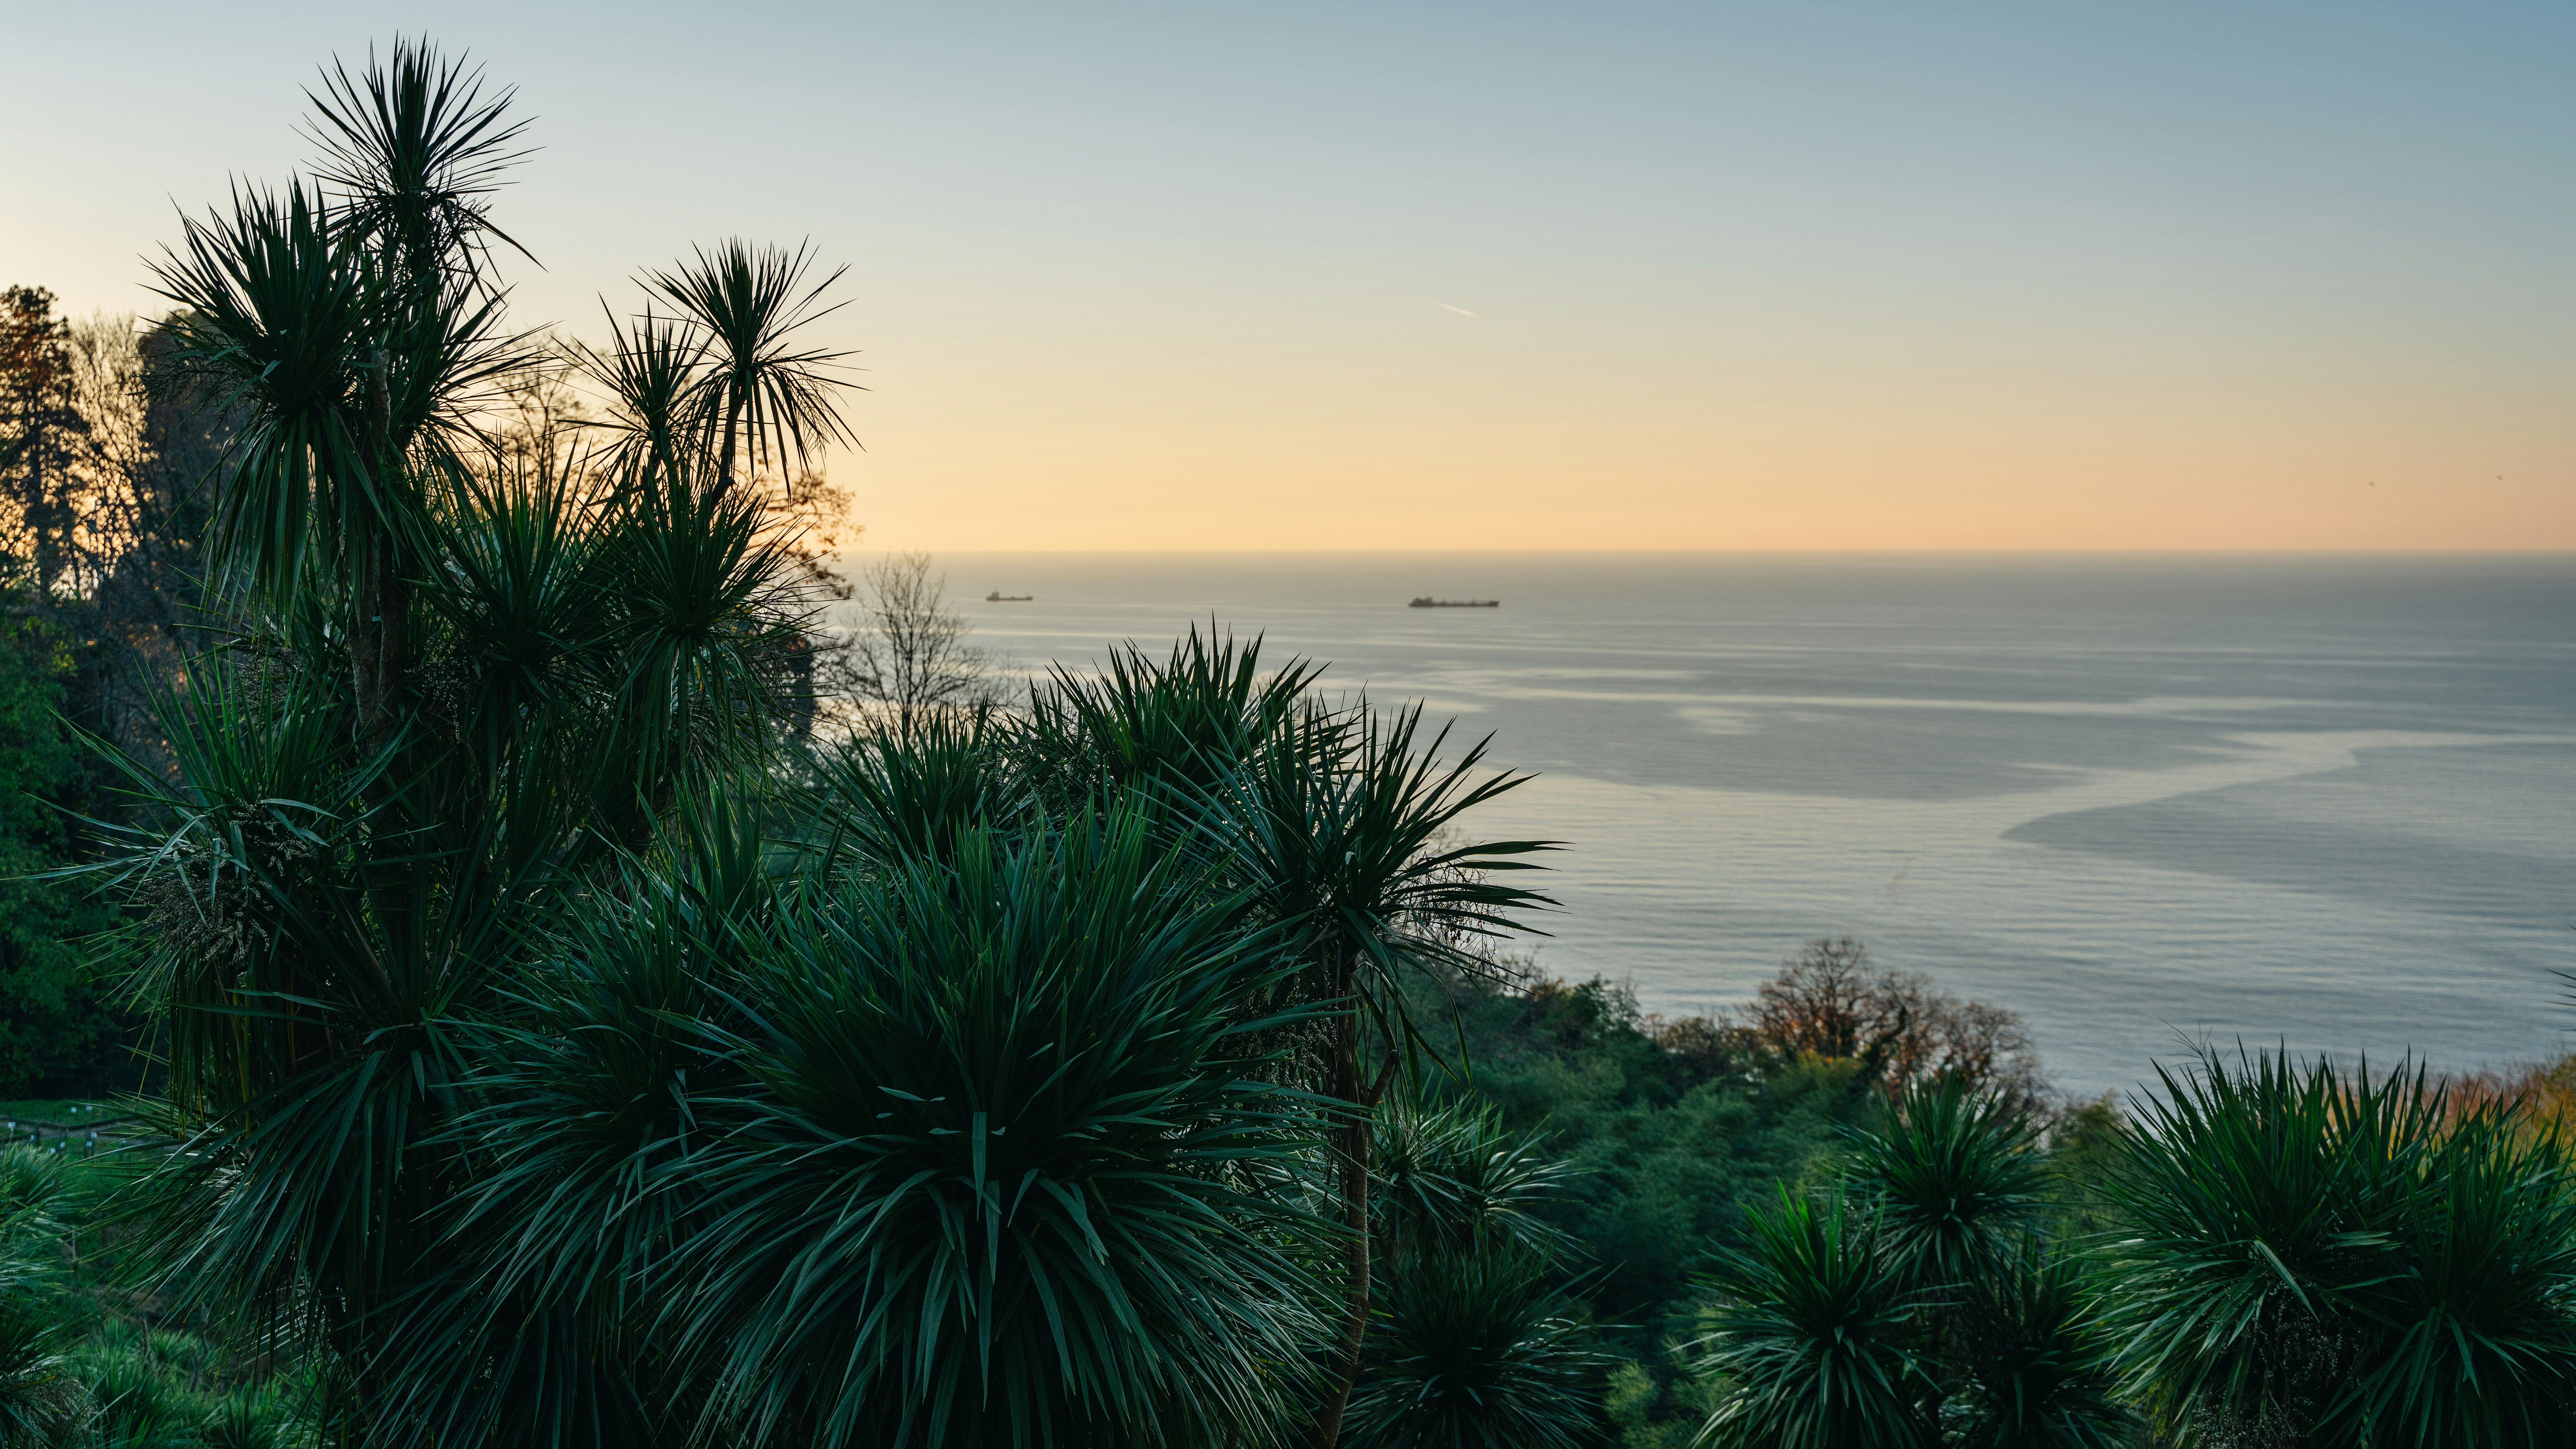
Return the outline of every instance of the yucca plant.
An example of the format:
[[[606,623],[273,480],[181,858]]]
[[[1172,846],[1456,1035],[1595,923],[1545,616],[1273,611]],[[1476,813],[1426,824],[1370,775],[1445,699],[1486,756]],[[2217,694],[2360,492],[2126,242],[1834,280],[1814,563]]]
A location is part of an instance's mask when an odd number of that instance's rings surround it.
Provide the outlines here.
[[[475,1105],[449,1129],[477,1166],[451,1217],[439,1270],[392,1310],[376,1363],[384,1418],[437,1443],[613,1446],[685,1439],[698,1402],[638,1326],[658,1310],[659,1296],[687,1288],[666,1269],[699,1198],[670,1190],[659,1175],[704,1152],[713,1134],[696,1109],[699,1098],[738,1091],[745,1079],[739,1060],[707,1035],[742,1020],[735,998],[749,941],[774,917],[787,860],[761,837],[757,797],[719,786],[686,801],[649,853],[633,857],[549,931],[507,988],[517,1010],[476,1032]]]
[[[2111,1346],[2088,1301],[2082,1257],[2063,1244],[2034,1236],[1987,1260],[1981,1278],[1966,1287],[1965,1302],[1949,1320],[1942,1344],[1948,1395],[1942,1409],[1947,1441],[1980,1449],[2113,1449],[2136,1442],[2136,1419],[2119,1399]]]
[[[2427,1164],[2422,1189],[2408,1198],[2402,1228],[2409,1271],[2381,1287],[2385,1341],[2360,1408],[2376,1443],[2550,1445],[2576,1440],[2576,1190],[2554,1130],[2532,1128],[2510,1104],[2488,1104],[2453,1117]]]
[[[731,484],[764,464],[782,474],[807,467],[828,443],[856,443],[839,411],[838,392],[849,384],[839,375],[848,352],[799,345],[798,331],[844,304],[823,304],[822,296],[847,270],[842,266],[809,281],[817,259],[808,244],[792,251],[729,238],[669,270],[647,273],[646,288],[672,304],[703,338],[705,366],[692,370],[692,382],[679,399],[682,414],[699,420],[689,432],[713,439],[715,476]]]
[[[2037,1128],[2021,1105],[1958,1078],[1946,1076],[1903,1085],[1877,1121],[1852,1132],[1851,1187],[1877,1214],[1881,1245],[1909,1289],[1939,1296],[2007,1273],[2017,1265],[2014,1253],[2023,1235],[2038,1225],[2045,1203],[2046,1182],[2037,1149]]]
[[[1907,1286],[1901,1263],[1886,1250],[1876,1216],[1837,1193],[1815,1198],[1782,1187],[1774,1205],[1749,1210],[1746,1240],[1741,1247],[1720,1250],[1708,1284],[1714,1297],[1692,1367],[1702,1378],[1725,1386],[1698,1442],[1719,1449],[1907,1449],[1939,1443],[1933,1370],[1922,1351],[1917,1317],[1925,1302]]]
[[[947,860],[964,834],[981,826],[1010,833],[1021,827],[1044,829],[1041,805],[1020,761],[1009,752],[1007,730],[988,711],[922,714],[905,727],[861,732],[813,753],[814,782],[806,809],[805,833],[826,860],[883,865],[908,859]]]
[[[1541,1134],[1509,1132],[1493,1108],[1466,1102],[1434,1107],[1393,1099],[1377,1118],[1372,1199],[1376,1238],[1388,1253],[1474,1254],[1488,1250],[1516,1248],[1561,1258],[1573,1247],[1561,1231],[1538,1214],[1543,1206],[1560,1195],[1574,1172],[1567,1163],[1548,1154]]]
[[[1341,1330],[1312,1441],[1320,1449],[1336,1442],[1343,1405],[1359,1373],[1370,1313],[1373,1240],[1370,1193],[1376,1109],[1415,1044],[1398,978],[1407,969],[1484,970],[1469,945],[1531,928],[1518,913],[1555,904],[1540,892],[1495,881],[1495,874],[1539,868],[1525,856],[1555,848],[1546,840],[1456,841],[1447,834],[1470,809],[1523,784],[1528,777],[1483,769],[1487,740],[1443,761],[1446,728],[1424,742],[1419,704],[1380,715],[1364,703],[1342,710],[1309,700],[1287,714],[1261,746],[1232,766],[1206,798],[1204,834],[1259,915],[1286,931],[1303,969],[1286,984],[1294,998],[1332,1012],[1306,1066],[1310,1086],[1338,1104],[1342,1119],[1332,1145],[1346,1239]]]
[[[1464,1102],[1435,1107],[1394,1098],[1377,1117],[1371,1230],[1388,1275],[1386,1291],[1373,1295],[1371,1334],[1344,1427],[1344,1443],[1363,1445],[1550,1445],[1583,1442],[1595,1427],[1589,1385],[1609,1361],[1593,1348],[1563,1271],[1574,1245],[1539,1213],[1572,1176],[1568,1165],[1546,1154],[1540,1136],[1508,1132],[1492,1109]]]
[[[2211,1052],[2185,1072],[2162,1070],[2109,1186],[2115,1239],[2101,1250],[2104,1314],[2126,1376],[2171,1434],[2195,1444],[2258,1433],[2316,1445],[2568,1443],[2576,1401],[2576,1211],[2564,1152],[2548,1133],[2528,1134],[2510,1101],[2453,1113],[2444,1090],[2418,1065],[2380,1076],[2266,1052],[2230,1060]]]
[[[1301,658],[1264,672],[1259,637],[1239,645],[1230,635],[1202,634],[1194,623],[1164,661],[1156,661],[1131,644],[1112,649],[1096,677],[1058,666],[1031,693],[1025,717],[1016,721],[1009,747],[1054,809],[1069,813],[1125,794],[1134,806],[1153,805],[1173,810],[1185,830],[1199,805],[1241,766],[1267,748],[1290,722],[1322,668]]]
[[[64,1160],[22,1144],[0,1148],[0,1445],[57,1443],[83,1419],[89,1400],[66,1357],[60,1302],[62,1212],[73,1191]]]
[[[1319,1123],[1300,1097],[1261,1080],[1261,1063],[1241,1053],[1272,1024],[1240,1018],[1239,996],[1290,966],[1272,933],[1245,933],[1237,911],[1209,908],[1205,884],[1153,849],[1141,817],[1120,810],[1051,838],[964,831],[946,862],[915,858],[806,888],[786,904],[745,965],[742,1025],[708,1032],[747,1077],[739,1090],[692,1094],[693,1110],[724,1125],[705,1149],[661,1171],[667,1190],[701,1203],[645,1331],[708,1387],[714,1419],[748,1443],[970,1445],[1269,1443],[1279,1435],[1319,1328],[1299,1245],[1325,1230],[1268,1185],[1311,1153]]]
[[[1364,1449],[1563,1449],[1589,1441],[1597,1425],[1592,1383],[1611,1361],[1588,1344],[1579,1309],[1561,1289],[1553,1255],[1496,1241],[1477,1252],[1431,1246],[1393,1258],[1368,1349],[1366,1368],[1345,1412],[1342,1443]]]

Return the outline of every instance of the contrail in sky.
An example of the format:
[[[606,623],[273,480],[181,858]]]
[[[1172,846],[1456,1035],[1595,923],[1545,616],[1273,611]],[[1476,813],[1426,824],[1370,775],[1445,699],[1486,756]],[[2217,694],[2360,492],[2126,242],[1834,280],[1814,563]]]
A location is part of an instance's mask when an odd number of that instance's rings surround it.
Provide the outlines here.
[[[1457,314],[1472,317],[1478,316],[1478,314],[1469,310],[1444,303],[1435,303],[1434,305]]]

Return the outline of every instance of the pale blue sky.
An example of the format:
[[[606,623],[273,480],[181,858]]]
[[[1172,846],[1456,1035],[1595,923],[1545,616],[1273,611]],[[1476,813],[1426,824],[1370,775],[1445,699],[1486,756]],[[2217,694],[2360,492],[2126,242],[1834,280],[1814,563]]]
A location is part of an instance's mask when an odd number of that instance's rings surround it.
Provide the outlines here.
[[[879,541],[949,547],[1515,544],[2078,546],[2576,546],[2576,6],[1947,5],[441,6],[11,4],[0,281],[49,284],[75,309],[147,307],[138,255],[175,234],[171,206],[213,203],[231,175],[276,179],[308,154],[292,128],[315,65],[404,30],[477,55],[539,121],[501,218],[548,267],[517,271],[519,317],[595,331],[593,295],[707,237],[801,238],[854,267],[834,333],[871,369],[855,415],[871,456],[840,465]],[[1457,489],[1485,504],[1460,525]]]

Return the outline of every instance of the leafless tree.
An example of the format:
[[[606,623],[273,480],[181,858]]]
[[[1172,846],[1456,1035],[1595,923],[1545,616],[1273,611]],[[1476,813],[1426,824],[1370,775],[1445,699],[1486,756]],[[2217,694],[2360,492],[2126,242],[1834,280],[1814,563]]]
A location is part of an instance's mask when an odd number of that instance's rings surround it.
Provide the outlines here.
[[[887,554],[863,567],[856,591],[858,622],[841,646],[817,669],[817,693],[848,702],[857,725],[903,731],[932,715],[998,707],[1007,698],[991,655],[967,642],[973,625],[945,605],[945,576],[934,576],[929,555],[911,551]]]
[[[1987,1002],[1961,1000],[1933,988],[1928,976],[1876,968],[1862,942],[1845,937],[1814,940],[1759,989],[1749,1012],[1751,1033],[1766,1050],[1782,1058],[1804,1054],[1861,1059],[1891,1088],[1928,1077],[1952,1075],[2036,1102],[2047,1090],[2030,1038],[2018,1014]]]

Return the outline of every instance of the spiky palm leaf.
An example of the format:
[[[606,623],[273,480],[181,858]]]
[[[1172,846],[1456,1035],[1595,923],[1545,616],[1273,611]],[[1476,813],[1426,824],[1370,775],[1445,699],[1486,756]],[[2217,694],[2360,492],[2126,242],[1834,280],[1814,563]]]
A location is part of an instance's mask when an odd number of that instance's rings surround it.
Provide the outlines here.
[[[2564,1441],[2576,1368],[2576,1257],[2569,1252],[2569,1169],[2553,1142],[2524,1143],[2510,1104],[2453,1118],[2446,1093],[2417,1066],[2379,1077],[2265,1052],[2231,1061],[2211,1052],[2185,1074],[2159,1069],[2160,1088],[2123,1144],[2124,1169],[2110,1181],[2115,1239],[2103,1249],[2105,1321],[2119,1344],[2122,1370],[2172,1430],[2188,1440],[2258,1429],[2306,1434],[2313,1443],[2438,1442],[2472,1445]]]
[[[1328,1446],[1357,1375],[1370,1313],[1372,1115],[1400,1060],[1414,1044],[1396,977],[1406,967],[1479,965],[1466,947],[1477,939],[1533,929],[1511,913],[1555,904],[1541,893],[1490,879],[1501,872],[1540,868],[1522,856],[1556,848],[1547,840],[1447,843],[1443,835],[1467,811],[1527,781],[1509,772],[1480,773],[1486,741],[1449,763],[1439,759],[1447,728],[1422,745],[1419,704],[1380,717],[1363,703],[1348,711],[1308,702],[1289,712],[1258,750],[1229,770],[1211,795],[1203,818],[1211,845],[1260,913],[1292,933],[1307,969],[1290,987],[1305,1001],[1336,1012],[1312,1082],[1346,1114],[1334,1144],[1345,1225],[1350,1235],[1344,1282],[1347,1301],[1334,1379],[1313,1435],[1317,1446]],[[1363,1027],[1374,1028],[1385,1050],[1373,1073],[1363,1066]]]
[[[61,1350],[64,1323],[58,1280],[62,1263],[62,1213],[75,1194],[64,1160],[20,1143],[0,1148],[0,1445],[59,1443],[79,1422],[86,1398]]]
[[[2120,1400],[2112,1347],[2087,1303],[2082,1258],[2062,1246],[2034,1237],[1983,1258],[1981,1279],[1965,1287],[1962,1308],[1950,1321],[1945,1353],[1959,1364],[1959,1389],[1945,1406],[1945,1417],[1953,1421],[1950,1440],[1976,1449],[2119,1449],[2135,1442],[2137,1423]]]
[[[1548,1152],[1542,1134],[1508,1132],[1492,1107],[1463,1103],[1433,1109],[1395,1102],[1377,1116],[1372,1211],[1377,1220],[1373,1230],[1392,1257],[1414,1252],[1460,1255],[1515,1248],[1545,1255],[1558,1254],[1571,1246],[1562,1231],[1538,1215],[1538,1209],[1561,1195],[1574,1169]]]
[[[719,415],[711,415],[700,383],[710,358],[706,333],[683,320],[655,315],[649,308],[628,327],[603,306],[612,341],[604,351],[573,343],[573,358],[582,373],[607,391],[617,407],[611,422],[618,472],[661,485],[686,470],[693,472],[715,468],[714,431]]]
[[[484,96],[480,70],[462,57],[445,61],[425,41],[395,38],[388,63],[370,59],[357,77],[337,62],[323,75],[321,91],[305,93],[315,109],[314,137],[326,150],[318,176],[348,198],[337,219],[344,231],[400,251],[408,265],[442,281],[480,279],[487,234],[518,247],[489,220],[489,199],[505,170],[527,152],[515,149],[528,122],[506,118],[515,87]]]
[[[1280,1428],[1283,1396],[1315,1331],[1310,1284],[1286,1248],[1316,1226],[1248,1185],[1250,1169],[1295,1163],[1310,1145],[1315,1124],[1296,1098],[1252,1079],[1253,1062],[1228,1059],[1259,1025],[1235,1018],[1241,988],[1281,968],[1270,942],[1240,934],[1231,911],[1206,909],[1203,886],[1156,860],[1140,820],[1115,815],[1101,827],[1014,845],[973,830],[945,863],[911,860],[791,903],[743,981],[745,1089],[701,1104],[731,1120],[719,1142],[670,1174],[672,1190],[704,1195],[703,1220],[671,1264],[686,1290],[668,1294],[648,1331],[714,1384],[716,1412],[748,1442],[911,1445],[1267,1442]]]
[[[745,1077],[732,1053],[709,1047],[708,1028],[734,1024],[744,933],[760,931],[774,910],[778,879],[748,798],[722,788],[691,798],[649,857],[634,858],[551,932],[509,991],[517,1010],[478,1033],[477,1107],[461,1115],[449,1134],[472,1152],[476,1169],[448,1223],[443,1267],[393,1310],[379,1349],[380,1421],[425,1443],[610,1447],[685,1438],[696,1403],[653,1344],[633,1330],[683,1285],[665,1271],[698,1198],[660,1180],[711,1142],[694,1104],[740,1091]]]
[[[648,271],[644,283],[704,331],[713,366],[700,376],[698,408],[715,423],[716,477],[728,486],[736,480],[737,463],[802,471],[828,444],[857,442],[838,408],[837,389],[850,385],[838,375],[849,352],[797,346],[792,334],[845,304],[820,305],[822,296],[847,270],[835,268],[808,286],[815,259],[808,243],[792,251],[730,239],[709,248],[701,247],[670,271]]]
[[[2556,1446],[2576,1440],[2576,1189],[2554,1131],[2533,1130],[2511,1103],[2476,1106],[2451,1122],[2426,1166],[2421,1189],[2408,1199],[2403,1224],[2409,1270],[2379,1289],[2388,1338],[2362,1391],[2361,1413],[2389,1443]]]
[[[1742,1248],[1723,1250],[1709,1284],[1719,1301],[1708,1313],[1694,1368],[1704,1378],[1727,1386],[1697,1442],[1715,1449],[1910,1449],[1939,1442],[1926,1407],[1934,1385],[1913,1343],[1920,1298],[1909,1292],[1880,1239],[1875,1219],[1837,1195],[1818,1201],[1783,1188],[1774,1206],[1749,1210],[1748,1238]]]
[[[1854,1130],[1851,1183],[1878,1214],[1882,1244],[1911,1290],[1945,1293],[1997,1276],[2012,1267],[2012,1251],[2044,1213],[2046,1184],[2034,1124],[2018,1103],[1957,1078],[1939,1078],[1903,1086],[1878,1123]]]
[[[292,181],[280,192],[236,191],[231,218],[183,219],[182,249],[153,264],[158,290],[179,308],[168,329],[176,344],[169,363],[208,383],[218,401],[241,419],[216,503],[212,539],[220,558],[241,569],[274,598],[287,598],[316,559],[351,568],[371,539],[398,539],[420,503],[421,478],[450,465],[471,434],[470,402],[477,387],[523,361],[524,340],[502,330],[499,300],[449,288],[423,296],[339,222],[340,205],[318,189]]]
[[[1591,1440],[1599,1418],[1593,1400],[1593,1380],[1612,1360],[1589,1346],[1576,1306],[1551,1284],[1551,1264],[1544,1253],[1497,1245],[1473,1253],[1438,1248],[1397,1259],[1378,1313],[1364,1378],[1351,1397],[1341,1442],[1355,1449],[1567,1449]]]
[[[1038,807],[1016,763],[1003,749],[1000,729],[988,714],[933,714],[921,716],[905,728],[863,732],[816,753],[813,763],[816,779],[811,799],[812,839],[826,863],[847,860],[880,867],[909,859],[946,860],[968,831],[997,828],[1007,832],[1038,820]]]
[[[1316,955],[1343,962],[1325,994],[1344,1001],[1370,985],[1361,972],[1393,972],[1412,964],[1476,964],[1465,948],[1471,942],[1535,930],[1515,912],[1554,907],[1541,892],[1493,881],[1494,874],[1544,868],[1522,857],[1559,848],[1557,842],[1538,840],[1450,842],[1445,835],[1465,813],[1526,783],[1531,777],[1483,768],[1490,738],[1445,761],[1448,726],[1423,741],[1419,703],[1381,715],[1363,708],[1346,712],[1309,704],[1294,712],[1269,741],[1219,783],[1209,826],[1241,878],[1270,916],[1305,933]]]
[[[1028,712],[1011,747],[1057,809],[1069,812],[1123,793],[1135,804],[1169,805],[1186,815],[1274,739],[1293,715],[1323,666],[1295,657],[1276,670],[1263,671],[1259,636],[1239,646],[1231,635],[1202,634],[1194,623],[1161,662],[1131,644],[1112,649],[1099,675],[1082,674],[1059,665],[1031,693]]]

